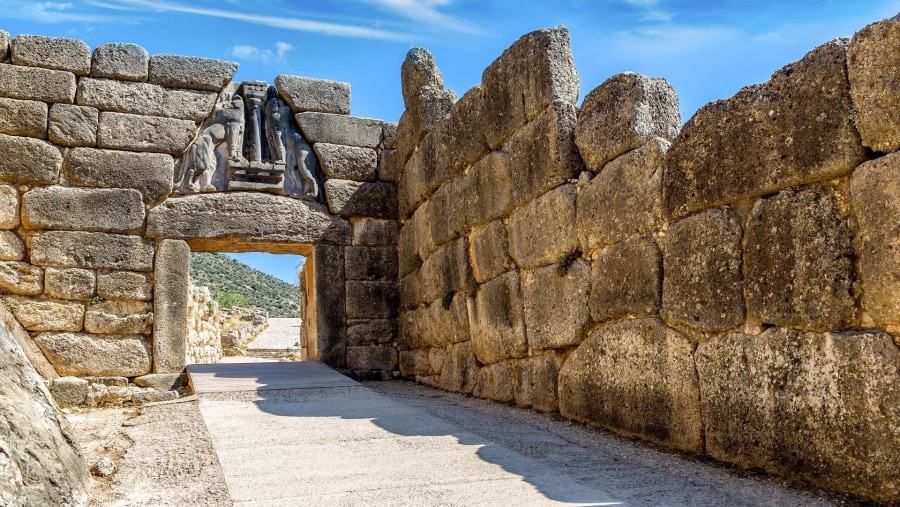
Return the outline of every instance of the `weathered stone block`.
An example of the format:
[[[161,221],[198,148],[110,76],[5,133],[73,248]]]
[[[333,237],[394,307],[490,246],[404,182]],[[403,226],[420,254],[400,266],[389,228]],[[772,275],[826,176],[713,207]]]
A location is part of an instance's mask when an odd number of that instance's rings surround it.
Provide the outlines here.
[[[389,319],[397,316],[399,304],[399,291],[397,282],[347,280],[346,285],[346,291],[347,317],[351,319],[367,318],[372,319]]]
[[[18,190],[14,185],[6,184],[0,184],[0,229],[12,229],[18,226],[20,221],[19,210],[20,200]]]
[[[343,367],[346,363],[346,351],[345,347],[347,302],[346,296],[344,248],[339,246],[315,244],[312,260],[315,274],[314,288],[316,311],[316,348],[319,360],[333,367]]]
[[[381,141],[383,123],[381,120],[316,112],[303,112],[295,115],[298,124],[307,140],[311,143],[317,143],[321,142],[335,144],[373,148],[378,147]]]
[[[31,259],[33,263],[43,266],[89,268],[94,269],[113,269],[143,271],[151,271],[153,267],[154,244],[139,236],[135,236],[94,232],[66,231],[48,231],[35,234],[32,240]]]
[[[738,326],[745,321],[741,264],[741,228],[736,216],[731,211],[711,210],[687,218],[672,225],[661,243],[663,254],[663,273],[662,314],[669,323],[704,332],[724,331]]]
[[[200,122],[209,115],[215,105],[217,94],[213,92],[177,89],[166,89],[158,85],[136,82],[84,78],[79,81],[76,101],[78,105],[95,107],[100,110],[149,116],[176,118]]]
[[[426,133],[420,130],[416,130],[415,122],[412,118],[410,111],[404,111],[401,115],[398,123],[397,132],[397,141],[395,147],[397,151],[401,170],[407,163],[412,153],[418,146]]]
[[[36,188],[25,193],[22,198],[23,224],[26,228],[39,229],[72,230],[114,232],[137,232],[144,227],[145,210],[141,193],[132,189],[92,189],[56,186]]]
[[[557,262],[576,250],[575,218],[577,189],[574,184],[566,184],[547,193],[529,203],[510,216],[508,237],[510,254],[521,268],[532,268]]]
[[[662,282],[662,257],[656,244],[651,239],[635,239],[611,246],[601,252],[592,263],[591,278],[590,308],[591,316],[595,322],[603,322],[622,318],[626,316],[644,317],[657,315],[660,310]]]
[[[452,172],[458,174],[482,158],[490,151],[484,135],[484,122],[483,87],[476,85],[467,92],[454,104],[450,111],[445,139],[446,146],[444,163],[449,166]]]
[[[822,334],[772,327],[759,336],[731,334],[701,344],[697,349],[696,362],[699,373],[707,452],[717,458],[744,466],[801,478],[817,485],[885,501],[900,498],[900,482],[894,480],[900,461],[900,448],[894,444],[900,437],[900,353],[888,334],[877,332],[842,334]]]
[[[15,296],[5,296],[2,303],[12,311],[19,323],[26,329],[30,331],[81,331],[85,312],[83,303],[77,303],[59,300],[44,300]]]
[[[396,146],[398,138],[398,122],[385,122],[383,125],[383,133],[382,144],[385,149],[394,149]]]
[[[695,452],[702,450],[703,424],[700,407],[700,389],[694,363],[692,342],[681,334],[667,327],[659,319],[635,319],[621,322],[594,330],[563,365],[559,377],[560,413],[566,417],[605,427],[624,434],[638,436],[663,444]]]
[[[0,61],[5,61],[8,55],[9,51],[10,36],[9,33],[3,30],[0,30]]]
[[[285,243],[286,249],[300,244],[316,244],[320,243],[351,244],[351,228],[349,222],[339,217],[331,216],[323,206],[292,198],[252,192],[233,192],[193,195],[170,198],[150,211],[148,215],[147,236],[155,238],[168,238],[189,240],[192,247],[199,250],[215,250],[224,246],[231,248],[241,245],[252,250],[254,244]]]
[[[325,143],[315,143],[314,149],[323,170],[327,178],[341,179],[357,181],[375,181],[377,170],[377,154],[374,149]]]
[[[96,278],[97,294],[105,299],[122,300],[148,300],[152,299],[153,289],[153,282],[148,274],[128,271],[109,271],[98,273]]]
[[[348,280],[391,281],[396,282],[398,278],[398,260],[396,248],[356,247],[347,247],[345,254],[345,272]]]
[[[398,231],[399,225],[397,221],[364,217],[352,221],[353,245],[358,246],[389,247],[396,247],[398,240]]]
[[[155,270],[153,333],[153,373],[179,373],[185,368],[185,344],[189,329],[190,249],[185,241],[165,239],[160,242],[155,261]]]
[[[400,198],[400,208],[401,216],[407,217],[426,199],[446,181],[457,175],[441,158],[445,158],[443,154],[447,150],[446,139],[446,129],[443,125],[439,125],[426,135],[416,150],[411,156],[403,171],[398,186],[398,191]]]
[[[478,374],[472,393],[476,397],[484,398],[502,402],[511,402],[514,398],[514,388],[515,380],[510,370],[506,366],[499,364],[493,364],[481,368]]]
[[[897,127],[897,119],[900,115],[900,99],[897,95],[897,91],[900,87],[900,77],[891,70],[900,66],[900,18],[895,17],[874,23],[856,33],[851,40],[847,60],[850,85],[850,93],[857,113],[855,123],[864,145],[878,152],[890,152],[900,149],[900,134]]]
[[[485,137],[490,147],[495,149],[518,128],[537,115],[553,101],[560,100],[575,104],[578,98],[579,81],[571,51],[569,30],[562,25],[529,33],[520,38],[489,66],[483,71],[482,82],[484,98]]]
[[[437,128],[444,125],[449,116],[450,111],[457,98],[455,93],[451,90],[446,90],[441,87],[427,86],[420,89],[414,108],[410,109],[413,129],[419,131],[422,135],[433,131]]]
[[[70,151],[65,158],[63,166],[63,173],[68,181],[74,185],[97,187],[133,188],[142,192],[145,201],[149,203],[158,202],[170,193],[174,176],[174,161],[171,155],[156,153],[132,153],[120,151],[77,148]]]
[[[42,138],[46,138],[47,130],[48,106],[43,102],[5,98],[0,98],[0,133],[9,135]]]
[[[566,266],[557,264],[544,267],[535,271],[522,273],[522,286],[524,315],[530,349],[536,350],[560,348],[577,346],[584,338],[584,330],[590,322],[588,300],[591,281],[591,267],[589,263],[581,260],[577,260]]]
[[[64,376],[70,375],[75,376],[106,375],[131,377],[144,375],[150,372],[151,356],[150,344],[145,337],[112,335],[99,336],[81,333],[68,333],[46,332],[36,335],[35,341],[60,374]]]
[[[865,312],[880,326],[900,325],[900,279],[897,275],[900,271],[900,245],[896,242],[900,234],[900,192],[900,153],[895,153],[866,163],[857,168],[850,180],[850,197],[858,223],[858,262],[859,276],[862,282],[862,302]]]
[[[378,163],[378,172],[377,176],[378,180],[387,182],[398,183],[403,170],[403,164],[400,158],[400,152],[395,149],[385,149],[380,152]]]
[[[393,370],[397,368],[398,364],[398,354],[395,348],[388,345],[372,345],[368,346],[347,346],[347,367],[354,370]]]
[[[446,390],[456,392],[467,393],[471,392],[476,383],[479,370],[479,366],[478,361],[473,353],[472,343],[467,341],[462,343],[452,345],[449,347],[447,355],[442,367],[440,377],[440,387]]]
[[[163,54],[157,54],[150,58],[149,65],[149,81],[155,84],[170,87],[206,90],[217,92],[221,91],[232,78],[238,69],[238,63],[206,58]]]
[[[26,137],[17,137],[0,134],[0,180],[7,182],[34,185],[56,183],[59,174],[62,158],[59,149],[44,141]]]
[[[424,262],[418,272],[407,276],[402,281],[403,304],[409,308],[434,301],[450,293],[469,289],[472,284],[473,277],[468,260],[468,247],[466,238],[460,238],[440,248]]]
[[[94,295],[97,284],[97,278],[94,271],[85,269],[61,269],[60,268],[46,268],[44,281],[45,295],[52,297],[71,300],[86,300],[90,298]]]
[[[90,71],[90,49],[83,41],[75,39],[22,34],[14,38],[11,42],[11,62],[16,65],[45,68],[50,69],[68,71],[80,76],[87,76]]]
[[[346,180],[330,180],[325,181],[325,193],[330,211],[336,215],[347,216],[364,216],[387,219],[396,219],[398,214],[397,207],[397,188],[394,184],[379,182],[362,182]]]
[[[136,386],[143,388],[152,388],[161,391],[167,391],[180,389],[188,386],[188,379],[186,374],[180,373],[168,373],[164,374],[150,374],[134,378],[133,381]]]
[[[463,174],[443,184],[434,194],[429,201],[431,220],[431,237],[436,245],[441,245],[461,236],[468,227],[467,220],[470,210],[467,204],[470,200],[467,186],[468,180]]]
[[[432,225],[433,221],[429,201],[425,203],[417,209],[410,220],[405,223],[399,232],[398,243],[399,273],[402,278],[421,266],[423,260],[431,256],[438,248],[432,237]]]
[[[23,242],[13,231],[5,230],[0,231],[0,261],[19,261],[24,259],[25,255],[25,246]]]
[[[5,293],[21,295],[36,295],[43,292],[43,281],[44,273],[42,268],[18,261],[6,261],[0,263],[0,289]]]
[[[669,142],[655,137],[639,148],[609,162],[598,175],[591,180],[578,195],[576,223],[579,244],[583,250],[589,251],[640,236],[647,236],[660,229],[664,222],[664,212],[662,204],[662,178],[664,158],[669,146]]]
[[[478,283],[483,283],[506,271],[516,267],[509,253],[508,239],[506,226],[502,220],[496,220],[481,228],[473,229],[470,238],[471,257],[474,277]]]
[[[47,383],[50,392],[54,400],[59,407],[68,407],[84,405],[86,400],[89,388],[89,381],[76,377],[61,377]]]
[[[393,319],[384,319],[382,320],[364,320],[352,322],[348,324],[347,333],[347,342],[349,346],[382,345],[392,344],[397,341],[398,335],[398,323]]]
[[[768,83],[744,88],[731,99],[716,101],[701,108],[683,127],[666,157],[664,177],[664,203],[669,216],[680,217],[697,210],[763,195],[801,184],[824,180],[847,173],[864,160],[865,153],[853,123],[855,113],[850,97],[846,66],[847,40],[836,40],[825,44],[807,54],[804,58],[777,71]]]
[[[422,375],[431,375],[435,373],[430,362],[429,353],[428,349],[417,349],[413,350],[404,350],[399,353],[399,368],[402,376],[407,377]]]
[[[516,368],[515,403],[522,407],[530,407],[541,412],[554,412],[559,408],[558,389],[559,365],[553,353],[529,357],[518,361]]]
[[[0,95],[13,98],[53,103],[73,103],[76,95],[76,79],[74,73],[38,68],[25,67],[0,63]]]
[[[197,126],[193,121],[170,118],[137,115],[112,112],[101,112],[98,130],[98,147],[143,152],[158,152],[176,155],[181,155],[196,134]]]
[[[48,132],[50,141],[63,146],[95,146],[97,142],[97,132],[99,124],[99,111],[92,107],[79,106],[68,104],[52,104],[49,115],[49,127]]]
[[[850,290],[854,279],[853,253],[850,234],[843,214],[830,191],[807,189],[799,192],[783,191],[773,197],[756,201],[747,222],[744,241],[745,289],[748,311],[754,320],[768,324],[820,331],[840,330],[852,326],[856,319],[855,302]]]
[[[468,305],[473,350],[481,364],[491,364],[504,360],[526,357],[528,350],[525,322],[523,311],[523,301],[518,272],[513,271],[497,277],[479,287],[474,298],[469,298]]]
[[[350,114],[351,94],[351,87],[349,83],[328,80],[286,75],[279,75],[275,77],[274,84],[281,95],[290,106],[294,114],[306,111],[341,114],[346,115]]]
[[[401,87],[405,108],[409,110],[417,110],[419,94],[423,87],[431,87],[443,89],[443,81],[441,73],[435,62],[433,55],[424,47],[413,47],[408,52],[401,66]]]
[[[107,301],[90,305],[84,315],[84,326],[86,331],[99,334],[147,334],[151,332],[154,316],[151,303],[136,301]]]
[[[422,308],[402,313],[400,317],[399,344],[400,349],[409,349],[429,346],[438,347],[444,347],[449,344],[462,342],[470,339],[469,322],[467,303],[467,296],[460,291],[445,299],[438,300]]]
[[[91,62],[91,76],[95,78],[106,78],[133,81],[146,81],[148,77],[149,55],[145,49],[135,44],[125,43],[112,43],[99,45],[93,51]]]

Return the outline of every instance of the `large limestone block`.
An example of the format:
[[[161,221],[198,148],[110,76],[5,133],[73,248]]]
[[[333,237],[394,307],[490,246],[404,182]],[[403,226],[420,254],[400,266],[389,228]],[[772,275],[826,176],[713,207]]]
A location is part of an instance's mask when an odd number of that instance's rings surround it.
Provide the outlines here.
[[[449,391],[464,393],[470,393],[476,384],[480,366],[473,351],[472,343],[468,341],[450,346],[440,374],[440,387]]]
[[[87,76],[90,71],[90,48],[82,41],[76,39],[23,34],[14,38],[11,42],[11,62],[16,65],[45,68],[50,69],[68,71],[80,76]]]
[[[317,143],[321,142],[335,144],[373,148],[378,147],[381,141],[383,120],[315,112],[303,112],[295,115],[296,120],[307,140],[311,143]]]
[[[655,137],[636,150],[627,153],[606,164],[602,171],[587,184],[578,196],[576,222],[579,244],[583,250],[588,251],[641,236],[647,236],[660,229],[664,222],[664,212],[662,204],[662,184],[663,162],[669,146],[669,142]]]
[[[398,214],[397,187],[391,183],[377,182],[366,182],[330,179],[325,182],[325,193],[330,211],[334,214],[344,216],[365,216],[386,219],[396,219]]]
[[[736,216],[731,211],[711,210],[684,219],[672,225],[661,242],[663,261],[662,316],[671,324],[703,332],[723,331],[737,327],[745,321],[741,264],[741,228]]]
[[[403,217],[407,217],[420,203],[426,199],[445,182],[458,174],[447,162],[446,152],[449,148],[447,142],[448,136],[446,127],[442,124],[436,126],[425,136],[402,172],[402,177],[399,182],[400,210]]]
[[[575,218],[577,189],[574,184],[565,184],[534,200],[514,213],[510,218],[508,235],[510,255],[521,268],[533,268],[561,261],[576,250]]]
[[[379,155],[377,177],[378,180],[387,182],[398,183],[403,170],[403,165],[400,159],[400,152],[395,149],[382,149]]]
[[[853,253],[850,234],[844,216],[830,191],[807,189],[799,192],[783,191],[776,195],[756,202],[747,221],[744,241],[745,289],[748,311],[753,320],[774,325],[820,331],[841,330],[852,326],[856,320],[855,302],[850,290],[854,280]]]
[[[19,211],[20,199],[18,191],[14,185],[6,184],[0,184],[0,229],[12,229],[18,226],[20,219]]]
[[[646,317],[658,315],[661,305],[662,273],[662,256],[655,242],[645,238],[639,238],[611,246],[603,250],[592,263],[591,278],[591,290],[589,304],[591,316],[595,322],[601,323],[606,321],[620,319],[627,316]]]
[[[381,319],[379,320],[360,320],[348,322],[347,335],[346,333],[348,346],[380,345],[396,344],[398,336],[398,325],[395,319]]]
[[[62,156],[58,148],[42,140],[25,137],[17,137],[0,134],[0,181],[30,185],[51,184],[57,181],[62,160]]]
[[[434,375],[435,372],[431,364],[428,349],[417,349],[413,350],[404,350],[399,353],[399,368],[401,375],[405,377]]]
[[[152,299],[153,289],[153,282],[150,276],[145,273],[126,271],[107,271],[96,274],[96,289],[99,296],[106,299],[131,300],[147,300]]]
[[[693,211],[767,194],[796,185],[829,179],[847,173],[865,159],[865,152],[853,123],[856,114],[850,97],[846,66],[847,41],[838,39],[825,44],[807,54],[804,58],[777,71],[766,84],[744,87],[732,98],[711,103],[700,109],[683,127],[667,155],[664,177],[664,200],[667,213],[675,217],[681,217]]]
[[[384,149],[395,149],[398,138],[398,122],[385,122],[383,125],[383,132],[382,145]]]
[[[89,299],[94,295],[97,284],[97,276],[93,270],[73,268],[69,269],[47,268],[45,272],[44,284],[45,290],[45,295],[51,297],[72,300],[85,300]],[[101,297],[105,297],[101,293]]]
[[[316,311],[316,348],[318,359],[333,367],[339,368],[346,366],[346,296],[344,247],[331,245],[317,244],[314,248],[312,259],[315,276],[314,289]]]
[[[346,285],[346,303],[347,319],[386,319],[395,318],[398,312],[399,300],[398,282],[347,280]]]
[[[501,364],[491,364],[480,369],[472,393],[475,397],[490,399],[501,402],[510,402],[514,400],[514,391],[515,379],[513,374],[508,367]]]
[[[306,201],[268,194],[245,192],[231,192],[193,195],[170,198],[149,211],[147,233],[149,237],[183,239],[199,250],[214,250],[226,245],[230,248],[253,248],[253,244],[268,243],[267,251],[277,251],[278,244],[283,244],[287,250],[299,244],[315,244],[322,243],[349,244],[351,240],[351,228],[349,222],[339,217],[332,216],[320,205],[310,203]]]
[[[0,133],[9,135],[42,138],[46,138],[47,130],[48,106],[43,102],[5,98],[0,98]]]
[[[59,300],[40,300],[18,296],[5,296],[2,303],[11,311],[21,325],[29,331],[81,331],[85,312],[84,304]]]
[[[54,104],[50,109],[48,134],[50,141],[56,144],[66,146],[95,146],[97,142],[97,134],[99,123],[99,112],[96,108],[66,104]]]
[[[476,85],[467,92],[452,106],[447,124],[447,134],[445,140],[447,145],[446,156],[446,163],[450,168],[451,172],[458,174],[479,160],[490,151],[484,135],[484,114],[483,87]]]
[[[584,338],[584,331],[590,321],[590,314],[588,300],[591,281],[591,265],[583,260],[577,260],[567,266],[556,264],[543,267],[531,272],[523,272],[522,279],[523,306],[529,346],[534,350],[552,349],[578,346]]]
[[[528,351],[521,285],[518,272],[512,271],[495,278],[479,287],[474,298],[468,299],[472,348],[479,361],[484,364],[492,364],[504,360],[526,357]]]
[[[179,373],[185,368],[185,355],[186,339],[189,329],[190,297],[188,288],[190,284],[190,249],[185,241],[166,239],[160,242],[156,254],[154,276],[155,280],[153,314],[153,373]]]
[[[345,250],[345,260],[346,264],[345,271],[348,280],[389,281],[395,282],[399,279],[397,266],[398,260],[396,248],[359,247],[351,246]]]
[[[575,141],[587,167],[591,171],[598,172],[610,161],[632,150],[639,148],[654,138],[660,138],[671,141],[678,133],[681,123],[677,93],[665,79],[648,77],[632,72],[625,72],[611,77],[588,94],[585,98],[578,114],[578,121],[575,132]]]
[[[873,23],[854,35],[851,41],[848,54],[848,70],[850,85],[850,92],[857,114],[855,123],[864,145],[878,152],[890,152],[900,149],[900,131],[897,119],[900,115],[900,78],[896,71],[900,64],[900,15],[877,23]]]
[[[65,407],[80,406],[84,405],[89,391],[90,381],[77,377],[61,377],[48,383],[48,387],[53,397],[53,399],[59,407]]]
[[[532,408],[540,412],[555,412],[559,406],[558,390],[559,364],[556,358],[552,353],[528,357],[517,362],[516,369],[515,401],[518,406]]]
[[[31,265],[25,262],[17,261],[4,261],[0,263],[0,289],[5,293],[21,295],[37,295],[43,292],[43,286],[44,270],[39,267]]]
[[[152,388],[161,391],[175,390],[188,385],[187,374],[171,373],[169,374],[150,374],[139,377],[133,379],[134,384],[143,388]]]
[[[77,148],[68,152],[63,165],[63,173],[72,185],[95,187],[134,188],[142,192],[145,202],[152,203],[158,202],[170,193],[174,176],[174,160],[171,155],[156,153],[133,153],[120,151],[83,148]]]
[[[111,111],[123,113],[184,119],[196,122],[202,121],[213,109],[217,96],[215,92],[177,89],[166,89],[161,86],[147,83],[86,78],[79,80],[76,101],[78,105],[94,107],[102,111]]]
[[[467,184],[470,180],[466,176],[461,175],[443,184],[432,196],[429,202],[431,215],[431,236],[436,245],[441,245],[464,234],[468,227],[468,219],[471,209],[468,205],[471,201],[469,189]]]
[[[144,227],[145,210],[141,193],[132,189],[93,189],[70,187],[52,186],[36,188],[25,193],[22,198],[23,226],[32,229],[45,229],[113,232],[138,232]]]
[[[406,222],[400,230],[398,236],[399,273],[402,278],[419,267],[424,259],[428,258],[438,247],[432,237],[432,228],[433,220],[430,208],[430,202],[426,202],[416,210],[411,219]]]
[[[397,221],[366,217],[352,221],[352,243],[356,246],[387,247],[396,247],[398,243],[399,225]]]
[[[393,370],[397,368],[398,364],[398,354],[396,349],[388,345],[372,345],[368,346],[347,346],[347,368],[354,370]]]
[[[469,340],[470,336],[467,296],[461,292],[457,292],[447,299],[437,300],[424,307],[402,313],[399,319],[399,333],[398,344],[401,349],[419,348],[428,346],[435,347],[444,347],[449,344],[458,343]]]
[[[428,303],[454,292],[471,289],[473,277],[468,256],[468,244],[466,238],[460,238],[436,250],[434,254],[425,261],[417,273],[409,275],[403,279],[402,283],[408,287],[402,292],[413,297],[403,297],[404,307],[411,308],[423,303]]]
[[[509,254],[509,248],[507,228],[503,220],[496,220],[483,227],[473,230],[469,238],[474,279],[479,283],[483,283],[511,269],[515,268],[515,264]]]
[[[413,123],[412,129],[417,130],[423,134],[430,132],[441,126],[445,125],[453,105],[457,99],[455,92],[438,87],[426,86],[419,91],[419,95],[414,108],[409,110],[411,114],[410,117]]]
[[[149,65],[149,81],[155,84],[170,87],[212,91],[217,92],[221,91],[232,78],[238,69],[238,63],[206,58],[164,54],[157,54],[150,58]]]
[[[485,69],[482,76],[482,86],[484,95],[485,137],[492,150],[497,147],[517,129],[536,116],[551,103],[559,99],[573,105],[578,100],[579,81],[571,51],[569,31],[564,25],[532,32],[521,37],[498,58]]]
[[[564,364],[559,375],[560,412],[563,416],[592,424],[597,424],[627,435],[639,436],[659,443],[695,452],[702,450],[703,425],[701,420],[700,389],[694,363],[692,342],[657,319],[634,319],[595,329]]]
[[[64,376],[116,376],[131,377],[144,375],[150,373],[151,355],[150,345],[144,336],[108,335],[100,336],[82,333],[69,333],[47,332],[36,335],[35,341],[59,373]]]
[[[149,69],[149,56],[146,50],[139,45],[127,43],[111,43],[98,45],[92,53],[91,66],[91,76],[95,78],[106,78],[131,81],[147,81]]]
[[[314,149],[326,177],[330,179],[341,179],[357,181],[375,181],[377,172],[377,154],[374,149],[323,143],[316,143]]]
[[[731,334],[700,344],[696,354],[702,397],[702,409],[706,438],[706,451],[714,457],[750,468],[759,468],[780,474],[800,478],[818,485],[884,501],[900,499],[900,480],[897,473],[900,464],[900,381],[900,353],[889,335],[879,332],[836,334],[822,334],[772,327],[759,336]]]
[[[900,325],[900,274],[900,245],[897,240],[900,235],[900,153],[896,153],[862,164],[854,173],[850,181],[850,197],[858,223],[858,262],[859,276],[862,281],[862,303],[865,311],[879,326]]]
[[[412,111],[416,111],[420,91],[426,87],[431,87],[443,89],[444,85],[441,73],[435,62],[433,55],[424,47],[413,47],[408,52],[401,66],[401,89],[405,108]]]
[[[0,95],[7,97],[20,99],[41,101],[51,103],[73,103],[76,95],[76,80],[75,75],[69,72],[37,68],[25,67],[0,63]]]
[[[151,116],[145,116],[113,112],[101,112],[98,130],[98,147],[143,152],[158,152],[176,155],[181,155],[193,139],[197,131],[197,124],[189,120]]]
[[[0,231],[0,261],[19,261],[24,259],[25,255],[25,246],[23,242],[13,231],[5,230]]]
[[[151,271],[153,267],[154,244],[139,236],[91,232],[69,231],[48,231],[35,234],[32,240],[31,261],[41,266],[86,268],[91,269],[112,269],[142,271]]]
[[[275,77],[274,84],[278,91],[291,108],[294,113],[298,113],[306,111],[341,114],[348,115],[350,111],[351,99],[351,88],[350,83],[288,75],[279,75]]]
[[[4,30],[0,30],[0,61],[5,61],[9,52],[10,36],[8,32]]]
[[[84,323],[85,331],[100,334],[147,334],[151,333],[154,317],[151,303],[136,301],[107,301],[90,305],[84,315]]]

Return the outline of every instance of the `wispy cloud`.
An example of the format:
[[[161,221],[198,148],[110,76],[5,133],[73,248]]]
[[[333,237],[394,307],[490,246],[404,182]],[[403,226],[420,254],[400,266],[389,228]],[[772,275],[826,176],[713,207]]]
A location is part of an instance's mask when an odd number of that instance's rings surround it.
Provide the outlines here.
[[[691,53],[704,48],[719,47],[723,45],[745,37],[744,33],[734,28],[714,26],[707,27],[668,24],[662,26],[638,28],[634,30],[619,32],[614,35],[613,44],[616,50],[631,54],[642,54],[659,56]]]
[[[418,22],[423,23],[446,30],[464,33],[476,34],[483,32],[480,28],[474,25],[438,11],[438,8],[451,5],[451,0],[359,0],[384,10]],[[633,0],[637,1],[648,1],[646,0]]]
[[[228,51],[229,55],[241,60],[258,62],[266,65],[286,63],[286,58],[287,54],[295,49],[294,46],[285,42],[279,41],[274,44],[274,51],[271,49],[261,49],[254,46],[246,45],[235,45]]]
[[[71,22],[99,23],[115,21],[112,17],[94,14],[87,14],[77,11],[71,2],[22,2],[6,0],[0,0],[0,10],[6,18],[24,19],[41,23],[53,24]]]
[[[643,12],[643,14],[640,18],[640,21],[659,22],[669,22],[673,18],[671,13],[660,8],[659,5],[662,0],[621,0],[626,4],[630,5],[638,10]]]

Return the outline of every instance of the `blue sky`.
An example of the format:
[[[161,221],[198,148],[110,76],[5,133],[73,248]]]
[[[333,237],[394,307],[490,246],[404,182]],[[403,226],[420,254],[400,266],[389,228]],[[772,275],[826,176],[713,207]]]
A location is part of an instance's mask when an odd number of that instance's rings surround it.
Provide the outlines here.
[[[679,95],[683,122],[706,102],[731,96],[744,85],[766,81],[774,71],[831,38],[851,35],[865,25],[900,13],[900,0],[556,0],[551,2],[526,0],[91,0],[25,1],[0,0],[0,28],[14,36],[24,33],[80,38],[92,47],[109,42],[132,42],[142,45],[150,54],[171,53],[226,59],[241,63],[236,80],[259,79],[271,82],[280,73],[344,81],[351,84],[351,114],[397,121],[403,109],[399,68],[408,49],[416,45],[430,48],[444,77],[445,86],[460,95],[480,82],[482,70],[520,36],[535,29],[563,24],[569,27],[583,96],[610,76],[627,70],[668,79]],[[297,257],[262,260],[262,267],[280,266],[282,274],[296,271]]]

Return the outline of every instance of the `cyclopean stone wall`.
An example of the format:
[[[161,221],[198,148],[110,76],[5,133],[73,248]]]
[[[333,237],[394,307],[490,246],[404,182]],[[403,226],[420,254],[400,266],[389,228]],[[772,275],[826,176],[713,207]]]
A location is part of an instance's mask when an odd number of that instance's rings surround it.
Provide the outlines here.
[[[706,105],[681,127],[677,97],[668,82],[631,73],[615,75],[590,92],[578,109],[578,80],[565,27],[525,34],[484,71],[481,83],[458,99],[445,88],[432,56],[420,47],[410,51],[401,69],[406,110],[398,124],[396,148],[382,153],[391,174],[399,174],[400,373],[441,388],[547,411],[671,446],[880,500],[900,500],[900,189],[900,50],[900,17],[870,25],[850,39],[832,40],[775,73],[769,82],[744,88],[736,96]]]

